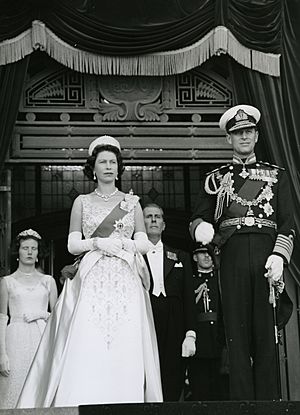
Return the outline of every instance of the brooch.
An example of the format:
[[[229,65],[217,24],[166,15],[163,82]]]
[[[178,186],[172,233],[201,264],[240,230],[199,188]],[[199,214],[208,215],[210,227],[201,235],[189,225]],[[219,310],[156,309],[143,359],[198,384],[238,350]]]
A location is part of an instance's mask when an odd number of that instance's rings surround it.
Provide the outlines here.
[[[127,223],[123,222],[123,218],[116,220],[115,221],[114,225],[115,231],[118,235],[118,236],[123,238],[125,236],[126,230],[126,224]]]
[[[129,212],[134,208],[139,199],[139,197],[130,193],[128,194],[126,194],[124,199],[125,200],[121,201],[120,206],[121,209],[126,211]]]
[[[115,222],[113,226],[114,226],[117,232],[122,232],[124,228],[124,224],[122,220],[123,219],[118,219],[120,220],[115,220]]]

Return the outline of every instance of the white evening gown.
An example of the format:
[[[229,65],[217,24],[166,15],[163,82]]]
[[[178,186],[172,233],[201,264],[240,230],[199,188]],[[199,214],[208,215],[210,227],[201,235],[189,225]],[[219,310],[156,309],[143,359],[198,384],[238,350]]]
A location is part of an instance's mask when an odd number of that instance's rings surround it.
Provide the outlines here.
[[[126,260],[119,257],[106,255],[97,250],[87,253],[81,262],[79,270],[73,280],[67,280],[50,324],[49,335],[53,337],[41,349],[55,350],[51,358],[54,363],[40,373],[35,367],[44,365],[43,354],[39,352],[38,363],[33,365],[32,373],[25,386],[18,407],[51,406],[74,406],[86,404],[143,402],[148,399],[152,401],[162,401],[156,340],[151,311],[139,277]],[[85,238],[89,238],[111,210],[92,203],[91,195],[81,196],[83,212],[83,231]],[[122,219],[122,236],[131,237],[134,230],[134,211],[133,207]],[[109,237],[116,238],[120,237],[120,230],[116,226]],[[44,384],[37,389],[34,382]],[[146,389],[150,390],[147,397]],[[65,317],[68,312],[69,318]]]
[[[7,409],[14,408],[20,393],[31,363],[37,348],[46,324],[44,320],[40,319],[29,323],[25,322],[23,316],[26,313],[43,313],[47,312],[52,277],[48,275],[41,275],[40,281],[34,286],[28,287],[23,284],[10,275],[4,278],[7,286],[10,316],[10,322],[7,327],[6,340],[6,348],[9,359],[10,369],[10,375],[6,377],[0,375],[0,409]]]

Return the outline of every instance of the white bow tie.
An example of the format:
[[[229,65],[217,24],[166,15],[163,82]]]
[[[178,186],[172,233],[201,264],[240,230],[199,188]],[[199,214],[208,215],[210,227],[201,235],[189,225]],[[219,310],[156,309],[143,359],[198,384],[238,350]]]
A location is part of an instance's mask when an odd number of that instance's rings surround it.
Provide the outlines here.
[[[159,242],[155,245],[151,244],[150,247],[150,252],[154,253],[158,252],[162,252],[163,250],[163,244],[160,242]]]

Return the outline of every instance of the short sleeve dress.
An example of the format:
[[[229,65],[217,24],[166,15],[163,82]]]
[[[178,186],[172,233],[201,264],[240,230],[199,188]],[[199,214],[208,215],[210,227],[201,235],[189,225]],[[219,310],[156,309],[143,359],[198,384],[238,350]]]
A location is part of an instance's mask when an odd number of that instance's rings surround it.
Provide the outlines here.
[[[9,359],[10,369],[10,375],[6,377],[0,375],[0,409],[7,409],[14,408],[18,398],[43,332],[46,322],[41,319],[28,323],[24,321],[24,314],[29,313],[47,313],[52,276],[41,274],[40,281],[33,286],[28,287],[20,281],[15,278],[13,274],[9,276],[3,277],[6,283],[8,292],[8,303],[10,318],[6,333],[6,348]]]

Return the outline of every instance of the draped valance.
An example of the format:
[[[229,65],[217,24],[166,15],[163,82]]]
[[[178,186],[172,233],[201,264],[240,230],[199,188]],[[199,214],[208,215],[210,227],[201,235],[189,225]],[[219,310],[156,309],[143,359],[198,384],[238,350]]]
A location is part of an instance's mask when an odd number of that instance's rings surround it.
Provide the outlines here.
[[[279,76],[282,33],[282,0],[169,0],[165,3],[160,0],[119,1],[76,0],[28,1],[14,1],[2,0],[0,8],[0,65],[16,62],[37,49],[43,50],[55,60],[72,69],[82,72],[94,74],[127,75],[169,75],[183,72],[200,65],[212,56],[224,53],[228,54],[243,66],[274,76]],[[150,12],[153,8],[158,7],[159,1],[161,6],[160,14]]]

